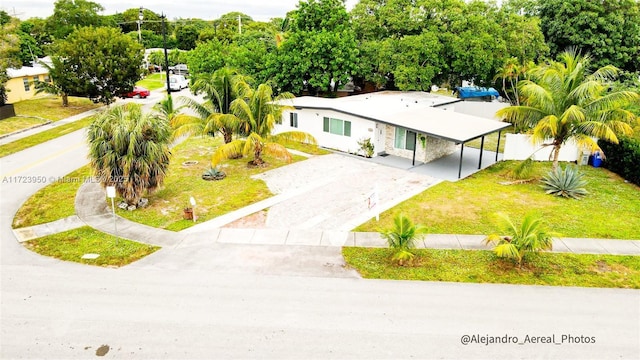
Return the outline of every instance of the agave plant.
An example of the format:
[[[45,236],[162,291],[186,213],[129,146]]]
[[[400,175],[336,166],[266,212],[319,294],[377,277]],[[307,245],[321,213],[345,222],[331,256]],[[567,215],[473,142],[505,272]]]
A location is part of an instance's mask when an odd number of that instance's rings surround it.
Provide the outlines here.
[[[503,214],[498,214],[501,220],[501,230],[505,235],[492,234],[487,236],[484,241],[485,244],[495,244],[494,251],[498,257],[502,257],[515,259],[520,266],[525,254],[529,252],[535,252],[552,249],[552,238],[553,234],[546,229],[540,216],[530,213],[525,216],[522,222],[519,226],[511,221],[507,215]]]
[[[543,184],[542,186],[546,193],[564,197],[578,199],[587,194],[588,193],[584,186],[588,183],[583,178],[583,174],[578,171],[574,166],[567,166],[564,170],[560,168],[550,171],[542,180]]]
[[[394,226],[391,228],[381,232],[381,236],[386,239],[390,247],[394,249],[395,251],[391,259],[395,261],[400,265],[404,265],[412,260],[415,255],[409,250],[415,247],[414,241],[421,237],[426,232],[426,228],[420,225],[414,225],[412,221],[403,214],[399,214],[394,219]]]
[[[225,178],[226,177],[226,173],[214,167],[212,167],[204,172],[202,175],[202,179],[207,180],[221,180]]]

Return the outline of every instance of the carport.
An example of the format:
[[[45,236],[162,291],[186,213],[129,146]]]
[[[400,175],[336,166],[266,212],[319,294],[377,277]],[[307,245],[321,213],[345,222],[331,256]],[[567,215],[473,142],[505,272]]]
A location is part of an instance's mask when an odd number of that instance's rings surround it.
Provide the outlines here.
[[[462,168],[462,161],[466,142],[481,139],[481,143],[478,161],[478,169],[481,169],[484,149],[485,136],[498,132],[498,140],[495,155],[497,162],[500,143],[500,138],[502,130],[511,126],[510,123],[502,122],[465,114],[457,113],[453,111],[446,111],[435,108],[422,108],[420,109],[410,109],[394,114],[393,119],[387,119],[379,118],[378,121],[394,126],[399,126],[419,133],[423,133],[430,136],[453,142],[457,145],[461,145],[458,169],[458,178],[461,178]],[[414,146],[414,157],[411,164],[415,166],[415,153],[417,146],[417,137]]]

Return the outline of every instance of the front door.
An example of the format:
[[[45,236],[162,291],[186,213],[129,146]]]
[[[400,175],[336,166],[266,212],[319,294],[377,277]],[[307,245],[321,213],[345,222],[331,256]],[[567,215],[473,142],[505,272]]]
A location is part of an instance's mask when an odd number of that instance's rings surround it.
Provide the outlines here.
[[[376,123],[375,136],[374,150],[376,154],[380,154],[385,152],[385,126],[384,124]]]

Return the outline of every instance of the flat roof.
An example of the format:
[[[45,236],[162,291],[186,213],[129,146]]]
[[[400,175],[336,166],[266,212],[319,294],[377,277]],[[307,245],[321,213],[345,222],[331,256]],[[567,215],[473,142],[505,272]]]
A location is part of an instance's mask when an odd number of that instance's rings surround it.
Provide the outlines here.
[[[458,99],[424,92],[383,91],[379,92],[336,98],[324,98],[305,96],[279,102],[284,105],[289,105],[299,109],[307,109],[330,110],[408,129],[417,132],[459,143],[463,143],[511,126],[512,124],[480,117],[464,114],[449,110],[445,110],[446,105],[458,101]]]

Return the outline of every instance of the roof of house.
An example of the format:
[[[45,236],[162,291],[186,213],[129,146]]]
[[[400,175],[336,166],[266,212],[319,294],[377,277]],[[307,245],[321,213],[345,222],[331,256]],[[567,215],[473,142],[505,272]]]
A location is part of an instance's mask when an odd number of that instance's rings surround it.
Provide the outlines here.
[[[7,68],[6,72],[9,79],[21,77],[39,75],[44,74],[48,74],[48,69],[44,66],[38,63],[34,63],[36,64],[32,66],[24,66],[20,68]],[[50,64],[51,62],[50,57],[45,57],[38,60]]]
[[[446,105],[460,101],[459,99],[422,92],[409,92],[385,91],[338,98],[324,98],[305,96],[279,102],[300,109],[321,109],[330,110],[400,127],[458,143],[463,143],[500,130],[509,127],[511,124],[476,116],[459,113],[444,109]]]

